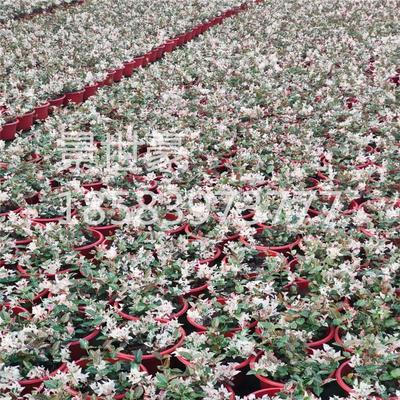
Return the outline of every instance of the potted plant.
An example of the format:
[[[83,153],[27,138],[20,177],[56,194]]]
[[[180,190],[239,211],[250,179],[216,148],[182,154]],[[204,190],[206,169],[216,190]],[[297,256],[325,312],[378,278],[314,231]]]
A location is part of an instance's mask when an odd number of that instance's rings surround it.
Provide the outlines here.
[[[57,344],[57,333],[47,323],[37,324],[32,324],[27,320],[17,324],[12,324],[3,330],[0,345],[2,352],[2,379],[7,381],[10,387],[5,390],[5,393],[10,392],[20,396],[30,393],[41,386],[48,379],[66,368],[65,360],[66,354],[59,351]],[[8,371],[12,371],[11,375]]]
[[[261,388],[276,388],[283,389],[286,385],[290,385],[294,386],[294,393],[304,393],[304,391],[310,390],[318,396],[323,392],[323,384],[327,382],[337,368],[339,361],[343,358],[340,353],[335,351],[332,347],[325,345],[323,349],[313,349],[310,355],[306,350],[306,343],[296,337],[295,331],[294,333],[283,331],[283,335],[271,336],[258,348],[263,349],[250,363],[251,369],[250,373],[256,375],[260,382]]]
[[[176,320],[162,321],[157,320],[150,316],[135,321],[131,320],[127,321],[119,322],[119,319],[113,318],[106,319],[106,322],[103,331],[108,340],[116,349],[118,356],[129,357],[126,359],[135,360],[139,356],[143,364],[151,374],[155,374],[159,365],[161,365],[163,358],[168,357],[183,343],[186,335],[184,331]]]
[[[167,400],[189,400],[197,398],[210,399],[235,400],[235,394],[231,387],[227,384],[235,371],[229,370],[221,370],[216,373],[203,365],[204,366],[197,366],[192,368],[192,372],[188,374],[175,369],[164,369],[162,373],[157,374],[155,378],[155,384],[157,396]]]
[[[398,358],[399,346],[398,341],[395,335],[389,335],[383,333],[376,335],[369,335],[356,338],[351,342],[352,354],[346,353],[350,358],[341,364],[336,373],[336,378],[339,385],[346,393],[350,394],[366,396],[375,396],[376,399],[382,399],[386,398],[395,399],[398,394],[398,385],[400,376],[399,357]]]
[[[10,141],[15,139],[18,123],[19,125],[19,119],[14,116],[8,116],[8,117],[3,114],[1,118],[0,119],[0,124],[1,128],[0,133],[0,138],[1,140]]]
[[[31,204],[27,212],[30,214],[33,221],[43,224],[48,224],[48,223],[64,221],[76,215],[79,206],[82,199],[79,193],[73,192],[69,192],[71,198],[67,199],[62,190],[56,190],[49,188],[40,192],[38,204]]]
[[[142,274],[143,282],[138,282],[134,280],[130,281],[119,281],[118,290],[111,297],[111,301],[117,313],[123,318],[129,320],[135,320],[143,317],[150,316],[156,319],[161,320],[175,319],[184,315],[188,308],[188,303],[186,299],[180,295],[172,288],[167,288],[163,289],[161,280],[157,277],[153,277],[148,273]]]
[[[207,331],[194,332],[187,336],[182,347],[178,348],[175,353],[179,361],[187,368],[194,368],[206,365],[210,368],[215,368],[222,364],[225,368],[233,367],[237,372],[232,378],[235,385],[237,386],[244,380],[244,372],[249,364],[252,356],[255,352],[256,342],[246,329],[229,338],[224,335],[212,330]]]
[[[86,400],[92,399],[94,395],[101,399],[104,396],[112,398],[116,400],[121,399],[142,399],[145,393],[149,391],[148,384],[149,381],[145,367],[132,360],[126,360],[123,358],[110,358],[98,351],[92,351],[89,358],[78,360],[74,364],[70,364],[66,373],[65,373],[67,381],[70,381],[69,385],[66,390],[69,394],[75,397],[78,396]],[[75,377],[74,371],[83,371],[82,375],[78,374],[78,380]]]
[[[21,205],[24,205],[24,200],[23,195],[19,192],[18,187],[14,186],[11,180],[6,180],[0,184],[1,195],[0,196],[0,217],[6,217],[9,213],[14,212],[12,213],[18,214],[22,209]]]
[[[253,238],[247,238],[241,237],[241,241],[245,244],[254,247],[256,250],[270,253],[271,252],[286,252],[290,251],[295,248],[300,244],[301,240],[300,236],[295,232],[286,229],[282,227],[275,226],[271,228],[269,227],[263,227],[262,231],[258,232]]]
[[[211,328],[216,330],[228,336],[232,336],[236,333],[245,328],[253,328],[257,322],[251,319],[250,315],[247,313],[248,309],[246,303],[246,297],[242,295],[231,294],[228,298],[197,298],[190,302],[191,306],[187,313],[187,321],[199,332],[205,331]]]
[[[77,360],[87,355],[86,350],[89,344],[97,338],[101,330],[101,325],[103,322],[103,308],[101,302],[91,302],[79,300],[77,301],[71,301],[69,305],[53,303],[51,301],[47,302],[46,306],[52,309],[49,315],[52,325],[59,335],[63,346],[67,347],[70,354],[70,360]]]
[[[6,217],[2,217],[0,220],[0,236],[6,241],[12,242],[13,247],[18,248],[24,247],[29,244],[34,236],[38,235],[43,227],[41,224],[37,224],[15,213],[11,213]]]

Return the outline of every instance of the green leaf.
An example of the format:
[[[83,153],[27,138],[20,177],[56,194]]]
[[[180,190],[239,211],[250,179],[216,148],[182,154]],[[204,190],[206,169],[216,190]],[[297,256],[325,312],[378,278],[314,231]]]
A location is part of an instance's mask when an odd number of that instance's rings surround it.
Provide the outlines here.
[[[395,379],[400,378],[400,368],[396,368],[391,371],[390,372],[391,377]]]
[[[378,378],[382,381],[389,381],[393,379],[389,373],[385,373],[383,374]]]
[[[85,350],[88,350],[89,346],[89,342],[88,341],[84,339],[80,339],[79,341],[80,345],[81,348]]]
[[[59,387],[60,382],[57,380],[48,380],[44,381],[45,386],[50,389],[55,389]]]
[[[143,353],[141,349],[139,349],[135,354],[135,362],[140,363],[142,362]]]
[[[156,382],[158,387],[162,389],[166,389],[167,388],[169,383],[167,378],[164,374],[158,373],[156,375]]]

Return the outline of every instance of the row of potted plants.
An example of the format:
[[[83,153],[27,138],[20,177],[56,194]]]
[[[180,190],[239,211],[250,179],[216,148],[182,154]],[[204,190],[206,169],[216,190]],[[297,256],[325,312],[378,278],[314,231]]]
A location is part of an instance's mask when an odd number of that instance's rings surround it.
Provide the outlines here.
[[[49,0],[37,0],[29,1],[25,0],[13,1],[9,1],[5,0],[0,6],[0,22],[5,23],[17,19],[21,19],[28,18],[32,17],[44,12],[49,12],[54,10],[61,6],[65,6],[79,4],[83,4],[84,0],[65,0],[61,1]]]
[[[4,71],[4,84],[2,90],[4,99],[0,109],[0,123],[4,127],[0,134],[3,139],[9,140],[14,138],[16,130],[29,130],[35,120],[47,119],[50,107],[82,102],[96,92],[99,87],[118,82],[125,76],[130,76],[134,69],[159,59],[164,53],[171,51],[178,45],[182,45],[226,17],[235,14],[238,10],[226,10],[227,4],[209,4],[207,10],[203,10],[201,4],[192,4],[190,8],[172,4],[163,3],[163,10],[158,9],[161,28],[176,34],[184,26],[188,32],[175,38],[166,36],[160,39],[153,30],[154,23],[150,26],[144,25],[148,32],[143,32],[143,14],[147,15],[148,8],[154,10],[151,5],[142,4],[140,11],[129,8],[132,15],[126,13],[127,5],[119,4],[118,9],[108,10],[108,5],[98,2],[94,5],[88,4],[74,11],[61,11],[46,24],[46,15],[30,23],[26,22],[13,24],[5,29],[4,37],[13,35],[13,41],[24,43],[23,38],[30,37],[29,45],[31,50],[35,42],[36,74],[12,73],[16,65],[21,73],[27,68],[32,68],[18,52],[14,52],[12,46],[5,40],[9,62]],[[114,31],[115,43],[100,47],[101,61],[93,45],[99,46],[104,37],[100,31],[95,34],[96,18],[101,18],[103,25],[107,19],[111,25],[109,29],[116,30],[119,25],[118,34]],[[69,33],[69,39],[61,54],[55,44],[64,37],[57,37],[57,28],[68,21],[65,27]],[[86,19],[87,34],[84,38],[81,32],[77,35],[73,29],[82,24],[82,18],[88,16],[93,19],[92,23]],[[134,46],[128,46],[132,39],[126,24],[137,30],[140,25]],[[75,40],[79,40],[79,52],[90,51],[94,56],[81,58],[76,52]],[[52,35],[44,33],[36,38],[38,27],[45,30]],[[192,28],[201,18],[207,18],[206,22]],[[44,57],[47,66],[44,70],[39,60]],[[216,20],[212,15],[219,11],[223,12]],[[169,7],[173,7],[174,13],[168,13]],[[170,19],[168,23],[164,19],[167,14]],[[192,19],[192,15],[197,15],[197,21]],[[43,36],[46,37],[47,43],[43,43]],[[68,48],[73,54],[67,55]],[[150,18],[155,17],[152,11]],[[166,42],[160,45],[163,38]],[[12,85],[6,83],[15,81]]]

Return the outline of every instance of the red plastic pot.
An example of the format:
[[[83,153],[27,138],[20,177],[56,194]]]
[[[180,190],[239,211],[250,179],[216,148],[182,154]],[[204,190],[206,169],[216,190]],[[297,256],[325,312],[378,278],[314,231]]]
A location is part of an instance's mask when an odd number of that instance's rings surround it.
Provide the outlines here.
[[[80,340],[75,340],[77,341],[72,341],[68,343],[67,347],[69,348],[71,360],[76,361],[74,360],[78,360],[82,357],[87,355],[87,351],[81,347],[81,343]],[[98,336],[101,331],[100,327],[96,329],[82,339],[90,343]]]
[[[114,79],[115,71],[113,70],[114,71],[109,71],[106,77],[103,81],[99,83],[99,86],[110,86],[114,83]]]
[[[21,380],[18,382],[21,387],[22,385],[23,389],[20,395],[25,395],[30,394],[33,390],[38,388],[47,380],[48,380],[54,376],[59,372],[62,372],[66,370],[67,366],[63,363],[61,366],[47,376],[42,378],[32,379]]]
[[[26,197],[25,200],[29,206],[30,205],[38,204],[38,203],[40,199],[39,194],[38,192],[33,195],[29,196],[31,197]]]
[[[19,119],[17,119],[4,125],[3,125],[0,131],[0,138],[1,140],[10,141],[15,139],[18,123],[19,125]]]
[[[100,246],[105,240],[104,236],[99,232],[90,228],[87,230],[90,231],[93,235],[95,239],[95,241],[89,244],[84,246],[74,247],[74,250],[78,252],[82,255],[86,257],[90,257],[93,250]]]
[[[301,238],[300,237],[291,243],[285,245],[279,246],[272,246],[267,248],[263,248],[263,252],[266,249],[280,253],[284,252],[289,251],[298,246],[301,242]],[[261,250],[259,247],[258,250]]]
[[[192,229],[190,225],[188,223],[185,227],[185,232],[191,239],[196,240],[201,240],[202,238],[202,234],[200,233],[196,233],[192,232]]]
[[[317,171],[316,176],[316,180],[319,181],[324,181],[329,180],[329,177],[325,175],[325,174],[320,171]],[[333,179],[333,182],[336,184],[340,184],[340,181],[337,179]]]
[[[226,238],[221,241],[221,246],[223,246],[229,242],[236,241],[238,241],[240,236],[240,234],[236,233],[231,235],[226,237]]]
[[[269,256],[277,256],[278,254],[278,252],[270,250],[272,249],[261,246],[255,246],[255,250],[256,249],[261,253],[263,253]],[[239,235],[239,240],[244,244],[249,247],[251,246],[250,244],[244,237],[240,236]],[[258,248],[262,248],[262,250],[261,250]]]
[[[166,234],[173,236],[175,235],[176,236],[185,233],[185,230],[187,225],[188,224],[184,223],[183,224],[176,227],[177,228],[172,228],[165,231]]]
[[[49,289],[45,289],[36,294],[32,300],[24,299],[22,299],[18,301],[19,303],[20,304],[28,310],[31,311],[33,305],[39,304],[39,303],[50,294]]]
[[[37,164],[42,162],[43,161],[43,157],[40,154],[36,153],[32,153],[31,155],[31,159],[28,161],[26,162],[30,163]]]
[[[244,376],[243,370],[249,365],[251,358],[251,357],[247,358],[247,359],[235,366],[235,370],[240,372],[236,374],[233,378],[234,389],[236,389],[240,384],[243,380]],[[191,367],[193,366],[192,362],[180,356],[176,356],[179,361],[186,367]],[[203,334],[205,332],[199,332],[199,334]]]
[[[287,265],[288,269],[292,272],[294,271],[297,264],[298,264],[298,260],[299,259],[295,258],[291,260],[290,260]]]
[[[192,325],[195,329],[199,333],[207,331],[209,328],[196,322],[191,318],[187,315],[186,318],[190,325]],[[242,327],[238,327],[230,330],[226,332],[224,332],[224,336],[228,337],[232,337],[243,329]],[[256,327],[257,323],[257,321],[253,321],[255,322],[250,323],[245,326],[245,328],[250,329],[252,329]],[[223,304],[227,301],[224,298],[220,297],[216,299],[219,303]]]
[[[27,131],[31,129],[34,122],[34,119],[35,111],[32,111],[30,112],[18,117],[19,121],[17,126],[17,130],[20,131]]]
[[[307,343],[307,347],[311,349],[318,349],[322,348],[324,344],[329,344],[327,343],[331,342],[334,337],[335,333],[335,328],[332,326],[330,326],[327,330],[326,336],[323,338],[319,340]]]
[[[105,237],[113,236],[118,228],[121,226],[119,225],[117,225],[113,224],[115,225],[96,226],[91,226],[91,229],[95,230],[99,232]]]
[[[377,237],[377,235],[369,230],[365,228],[361,227],[359,227],[358,230],[366,236],[369,237]]]
[[[158,366],[162,364],[162,361],[157,358],[152,354],[144,354],[142,357],[142,363],[146,368],[148,370],[149,374],[154,375],[158,370]],[[163,357],[172,354],[177,348],[182,346],[186,336],[186,334],[183,328],[179,328],[181,335],[177,343],[173,346],[163,351],[158,353]],[[117,353],[117,358],[124,359],[128,361],[135,361],[135,356],[133,355],[121,353]]]
[[[363,201],[362,201],[358,204],[358,208],[363,208],[366,213],[368,213],[368,209],[367,211],[366,208],[368,205],[383,201],[387,204],[394,207],[395,208],[400,208],[400,200],[398,200],[394,201],[394,200],[387,197],[382,197],[380,198],[375,198]]]
[[[124,63],[123,73],[124,77],[131,77],[133,73],[133,71],[136,67],[137,63],[134,59],[133,61],[129,61],[125,62]]]
[[[159,193],[160,193],[158,186],[158,184],[157,180],[150,180],[148,184],[147,190],[151,191],[156,194]]]
[[[190,289],[188,293],[185,294],[185,296],[198,297],[198,296],[206,291],[208,287],[208,283],[206,283],[204,284],[194,288]]]
[[[80,185],[85,189],[90,191],[91,190],[95,191],[99,190],[104,187],[104,186],[103,182],[99,181],[97,182],[93,182]]]
[[[285,384],[268,378],[260,375],[256,375],[257,379],[260,381],[260,385],[261,389],[277,388],[281,390],[284,388]],[[322,339],[318,341],[312,342],[307,343],[307,347],[308,347],[311,353],[313,349],[321,348],[325,344],[331,341],[334,336],[334,328],[330,327],[328,330],[328,334]],[[254,355],[250,363],[250,368],[254,370],[254,365],[257,360],[262,356],[263,352],[259,352],[255,357]],[[260,335],[260,329],[256,327],[256,333]]]
[[[336,371],[335,373],[335,377],[337,382],[341,389],[343,389],[348,395],[349,393],[353,392],[353,388],[345,383],[344,379],[343,378],[344,375],[349,373],[354,369],[348,364],[350,364],[350,360],[346,360],[348,361],[343,362]],[[370,399],[373,400],[383,400],[379,396],[375,396]],[[395,396],[394,397],[390,397],[389,400],[399,400],[399,397]]]
[[[355,212],[360,208],[360,204],[364,203],[362,199],[354,199],[356,200],[351,200],[347,209],[343,211],[343,215],[349,215]]]
[[[12,212],[17,214],[20,213],[22,210],[22,208],[20,207],[17,208],[3,213],[0,213],[0,217],[7,217],[11,211]]]
[[[158,50],[154,49],[150,51],[145,55],[149,62],[152,63],[155,61],[156,61],[157,57],[157,51]]]
[[[290,287],[295,286],[296,286],[297,290],[298,293],[302,295],[308,294],[309,290],[310,281],[304,278],[296,278],[295,281],[284,286],[284,289],[290,289]]]
[[[307,190],[315,190],[319,189],[320,181],[314,178],[311,177],[307,179],[312,185],[313,186],[308,187]]]
[[[213,26],[213,22],[212,21],[208,21],[206,24],[206,28],[209,29]]]
[[[23,267],[18,264],[16,268],[20,277],[26,279],[30,277],[32,275],[28,273]]]
[[[336,326],[334,336],[335,343],[336,343],[343,347],[344,344],[341,338],[341,328]]]
[[[113,70],[114,72],[114,82],[119,82],[123,79],[123,75],[124,69],[126,67],[121,67]]]
[[[261,389],[270,389],[275,388],[273,389],[281,390],[286,386],[282,383],[275,381],[272,380],[260,375],[256,375],[257,379],[259,380]],[[256,357],[254,355],[250,361],[250,368],[254,370],[254,365],[256,361],[260,358],[263,353],[264,352],[259,352]]]
[[[164,44],[159,46],[154,50],[156,51],[156,55],[157,55],[156,59],[161,59],[165,52],[165,46]]]
[[[185,233],[186,223],[184,223],[182,224],[177,226],[177,227],[169,229],[166,230],[165,233],[172,236],[174,235],[178,235],[182,233]],[[173,213],[169,212],[164,215],[164,219],[165,219],[170,222],[175,221],[179,218],[178,215],[177,215]]]
[[[65,97],[64,104],[66,105],[70,103],[79,104],[81,104],[84,100],[84,96],[85,90],[79,90],[81,91],[71,92],[66,94]]]
[[[335,373],[335,377],[338,384],[345,392],[349,394],[353,391],[352,387],[351,387],[344,382],[343,377],[346,374],[352,371],[353,368],[349,365],[350,361],[348,360],[341,364]]]
[[[165,44],[165,51],[167,52],[171,52],[175,50],[175,49],[178,45],[178,40],[176,39],[170,39],[172,40],[168,40]]]
[[[226,11],[221,15],[225,18],[228,18],[236,14],[237,12],[235,10],[231,9]]]
[[[279,246],[267,246],[255,245],[254,248],[260,252],[264,252],[271,255],[276,255],[276,253],[283,253],[289,251],[298,246],[301,242],[301,237],[298,237],[296,240],[291,243]],[[247,246],[250,247],[252,246],[245,238],[241,236],[240,241]],[[264,227],[264,229],[259,229],[261,234],[263,230],[268,229],[268,227]]]
[[[181,46],[186,43],[187,39],[186,41],[186,36],[187,35],[184,34],[177,36],[176,40],[177,39],[178,41],[178,46]]]
[[[66,216],[65,215],[63,216],[56,217],[50,218],[39,218],[41,217],[33,218],[32,220],[33,222],[45,225],[45,224],[52,223],[58,223],[61,221],[65,220]],[[71,216],[73,216],[77,214],[77,210],[72,210],[71,212]]]
[[[135,65],[137,68],[142,67],[146,65],[147,65],[147,60],[145,56],[140,56],[135,58],[135,63],[136,63]]]
[[[10,304],[0,304],[0,311],[4,308],[11,311],[13,314],[18,315],[22,313],[30,314],[28,310],[27,309],[20,306],[15,306],[11,307]],[[1,267],[1,263],[0,261],[0,265]]]
[[[331,326],[327,328],[326,334],[323,338],[319,340],[306,343],[306,345],[312,352],[312,349],[318,349],[322,348],[324,344],[329,344],[327,343],[331,342],[335,335],[335,327]],[[254,330],[261,338],[263,335],[262,330],[258,327]]]
[[[73,398],[78,398],[82,400],[93,400],[93,396],[89,396],[83,397],[83,395],[74,389],[70,387],[68,387],[64,390],[70,395],[75,397]],[[76,364],[83,369],[88,365],[90,360],[86,359],[81,359],[77,361],[76,360]],[[118,361],[129,361],[131,360],[126,360],[125,357],[118,357],[114,359],[105,360],[112,363],[114,363]],[[124,394],[120,394],[113,397],[113,400],[121,400],[125,399],[125,397],[126,393]],[[141,372],[143,372],[148,373],[147,369],[142,365],[140,365],[139,368]],[[96,397],[97,400],[102,400],[102,398]]]
[[[50,106],[53,107],[60,107],[64,105],[64,103],[66,96],[64,95],[60,97],[55,99],[49,100]]]
[[[198,260],[198,264],[210,264],[211,266],[215,264],[217,260],[221,257],[222,253],[222,250],[218,247],[217,246],[214,255],[208,258]]]
[[[181,306],[181,309],[176,313],[174,313],[168,317],[164,318],[162,318],[159,320],[166,321],[174,319],[177,319],[185,314],[188,308],[188,304],[187,300],[182,296],[179,296],[178,301]],[[140,319],[140,318],[126,313],[121,310],[119,302],[114,302],[113,305],[115,309],[117,314],[126,320],[136,321]]]
[[[50,102],[45,102],[47,103],[35,107],[35,115],[34,119],[37,120],[42,121],[48,118],[49,112]]]
[[[193,40],[194,35],[193,31],[190,31],[185,33],[187,42],[191,41],[192,40]]]
[[[84,92],[83,99],[86,100],[96,94],[97,90],[98,90],[99,84],[97,83],[93,83],[95,84],[85,86]]]
[[[334,331],[334,342],[343,348],[344,350],[345,351],[349,353],[353,353],[353,350],[350,348],[344,348],[344,343],[342,339],[341,338],[342,334],[342,330],[340,327],[336,327]]]
[[[226,388],[230,394],[230,400],[235,400],[236,396],[235,397],[235,393],[231,387],[227,385],[225,385]]]
[[[382,168],[382,165],[377,164],[374,162],[370,160],[366,162],[358,165],[355,167],[357,170],[361,170],[374,166],[372,167]]]
[[[200,32],[201,34],[205,32],[209,28],[208,23],[203,23],[199,25]]]
[[[199,26],[195,26],[197,27],[193,28],[192,33],[193,31],[193,37],[199,36],[201,33],[201,27]]]
[[[139,182],[141,183],[146,182],[146,177],[139,175],[128,173],[125,179],[129,182],[131,183],[135,182]],[[140,155],[140,151],[139,149],[139,153]],[[157,185],[157,182],[156,183]]]
[[[179,356],[177,356],[177,358],[181,363],[187,367],[191,367],[193,365],[191,361],[188,360],[183,357]],[[238,370],[243,370],[250,362],[250,358],[248,358],[241,363],[236,366],[235,369]],[[205,332],[199,332],[199,334],[203,334]]]
[[[222,23],[224,18],[222,17],[224,16],[217,16],[219,17],[216,17],[212,20],[216,26],[216,24],[220,24]]]

